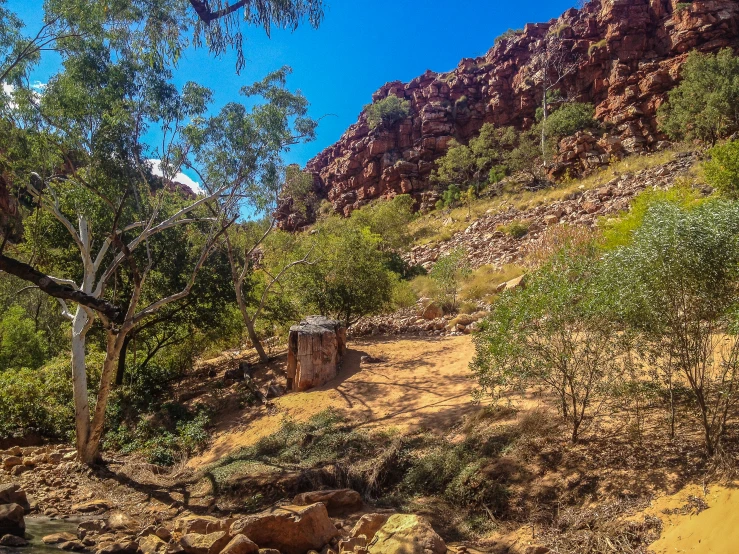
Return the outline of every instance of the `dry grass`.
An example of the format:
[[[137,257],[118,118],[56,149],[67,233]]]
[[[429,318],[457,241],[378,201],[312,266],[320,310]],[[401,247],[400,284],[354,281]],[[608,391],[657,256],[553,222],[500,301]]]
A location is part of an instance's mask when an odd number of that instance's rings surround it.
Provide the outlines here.
[[[410,230],[415,240],[415,245],[433,244],[447,241],[456,233],[464,230],[473,222],[486,215],[502,212],[514,207],[522,211],[553,203],[569,198],[575,193],[602,187],[614,178],[627,173],[634,173],[661,165],[674,160],[677,153],[692,150],[688,145],[676,145],[671,149],[648,155],[633,155],[616,162],[584,178],[564,181],[550,188],[534,191],[521,190],[518,186],[510,185],[499,195],[492,198],[482,198],[472,204],[469,210],[466,206],[449,210],[435,211],[417,219],[410,226]],[[698,182],[703,182],[701,178],[702,168],[696,167],[689,177]]]
[[[482,266],[474,271],[468,279],[464,282],[460,296],[464,300],[469,300],[473,301],[482,300],[492,300],[496,293],[497,287],[501,284],[516,278],[523,274],[524,270],[519,266],[512,264],[508,264],[499,269],[491,265]]]

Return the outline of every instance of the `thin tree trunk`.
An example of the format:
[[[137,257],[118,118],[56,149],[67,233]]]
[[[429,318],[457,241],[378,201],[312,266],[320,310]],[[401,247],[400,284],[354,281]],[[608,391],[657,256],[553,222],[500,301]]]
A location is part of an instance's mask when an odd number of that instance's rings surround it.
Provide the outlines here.
[[[127,351],[132,337],[129,333],[124,339],[123,344],[118,360],[116,377],[115,382],[116,386],[122,385],[125,374]]]
[[[124,327],[117,333],[107,330],[107,336],[106,357],[104,363],[95,407],[95,411],[90,428],[88,439],[85,447],[82,461],[87,464],[91,464],[99,459],[100,444],[104,430],[106,407],[117,370],[119,356],[126,337],[131,327]]]
[[[80,305],[77,309],[73,322],[72,335],[72,348],[71,357],[73,394],[75,409],[76,446],[79,460],[83,459],[89,435],[90,415],[87,381],[85,354],[86,335],[88,327],[88,315]]]
[[[256,332],[253,321],[246,314],[244,318],[247,331],[248,335],[252,343],[254,348],[257,352],[261,361],[264,362],[269,362],[269,357],[266,353]]]
[[[541,134],[541,142],[542,158],[545,169],[547,167],[546,150],[546,143],[545,126],[548,116],[548,105],[546,95],[547,95],[547,91],[545,86],[544,91],[542,104],[543,110],[543,114]]]

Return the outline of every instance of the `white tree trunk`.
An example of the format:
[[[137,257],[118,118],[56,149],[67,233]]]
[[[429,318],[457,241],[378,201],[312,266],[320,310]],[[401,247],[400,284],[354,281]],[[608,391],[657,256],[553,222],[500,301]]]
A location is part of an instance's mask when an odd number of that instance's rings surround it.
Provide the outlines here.
[[[72,349],[71,356],[73,391],[75,411],[76,445],[78,456],[82,460],[85,451],[89,434],[90,415],[85,357],[86,337],[89,320],[88,315],[82,307],[78,306],[72,325]]]

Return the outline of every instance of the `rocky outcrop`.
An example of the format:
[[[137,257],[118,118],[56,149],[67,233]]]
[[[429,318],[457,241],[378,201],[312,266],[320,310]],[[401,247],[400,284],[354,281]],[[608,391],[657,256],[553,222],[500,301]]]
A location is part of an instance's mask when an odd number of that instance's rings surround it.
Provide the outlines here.
[[[476,135],[484,123],[525,128],[533,123],[541,95],[535,59],[548,35],[556,34],[559,47],[577,62],[577,69],[563,80],[560,88],[566,97],[596,105],[596,118],[605,123],[607,132],[603,138],[585,134],[564,141],[561,171],[571,166],[581,170],[606,163],[612,158],[656,148],[663,139],[656,127],[656,109],[665,101],[667,92],[677,84],[681,65],[690,50],[715,51],[725,46],[739,47],[739,4],[734,0],[696,0],[686,6],[675,0],[592,0],[581,10],[572,9],[548,23],[527,25],[518,35],[500,40],[484,57],[463,59],[457,68],[447,73],[427,72],[408,83],[394,82],[386,84],[372,97],[376,101],[393,94],[410,102],[410,115],[403,120],[371,130],[364,112],[338,141],[307,163],[307,170],[315,175],[315,190],[318,196],[329,200],[337,212],[345,215],[376,198],[408,193],[421,201],[429,186],[429,175],[453,138],[465,142]],[[293,211],[287,198],[277,211],[281,227],[292,230],[306,223],[306,219]]]

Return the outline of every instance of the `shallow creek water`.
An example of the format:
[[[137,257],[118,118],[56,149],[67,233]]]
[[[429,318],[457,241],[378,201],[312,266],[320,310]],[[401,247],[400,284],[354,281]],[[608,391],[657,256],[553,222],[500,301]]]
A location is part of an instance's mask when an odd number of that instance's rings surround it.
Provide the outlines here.
[[[26,518],[26,538],[30,541],[30,546],[22,548],[14,548],[0,547],[0,552],[5,552],[15,554],[59,554],[60,551],[53,545],[45,545],[42,540],[43,537],[54,533],[69,532],[75,534],[80,520],[62,519],[64,520],[56,519],[52,520],[48,518],[40,517],[36,518]]]

